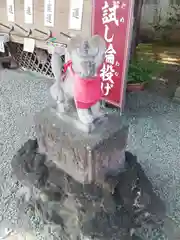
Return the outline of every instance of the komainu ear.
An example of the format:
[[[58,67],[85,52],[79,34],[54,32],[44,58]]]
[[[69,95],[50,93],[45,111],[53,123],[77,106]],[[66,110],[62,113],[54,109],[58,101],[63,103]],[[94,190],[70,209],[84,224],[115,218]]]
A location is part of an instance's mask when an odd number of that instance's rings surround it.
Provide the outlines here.
[[[71,38],[68,44],[67,48],[68,54],[69,52],[70,56],[73,51],[78,49],[79,48],[80,48],[82,41],[83,40],[81,36],[79,35],[76,36]]]
[[[97,68],[103,63],[106,50],[106,43],[104,39],[100,36],[99,35],[95,35],[92,37],[91,44],[92,44],[94,48],[98,48],[98,53],[96,57],[95,55],[95,60]]]
[[[92,37],[91,42],[91,46],[95,48],[98,48],[99,49],[99,53],[103,56],[105,54],[106,48],[106,43],[104,39],[100,36],[99,35],[95,35],[93,36]]]
[[[67,49],[70,54],[73,52],[71,51],[77,50],[77,49],[82,47],[82,45],[86,40],[89,44],[91,54],[92,53],[94,52],[97,53],[97,51],[102,57],[105,53],[106,49],[106,43],[104,39],[100,36],[99,35],[95,35],[90,38],[84,39],[79,35],[76,36],[70,39]],[[98,51],[97,50],[98,48]]]
[[[106,49],[106,43],[104,39],[100,36],[99,35],[95,35],[91,37],[87,38],[83,38],[79,35],[78,35],[70,39],[67,49],[68,52],[72,61],[75,63],[80,59],[82,60],[90,58],[93,58],[95,62],[96,66],[96,69],[101,65],[104,59],[104,57]],[[88,46],[87,48],[85,47]],[[88,49],[87,51],[85,50]]]

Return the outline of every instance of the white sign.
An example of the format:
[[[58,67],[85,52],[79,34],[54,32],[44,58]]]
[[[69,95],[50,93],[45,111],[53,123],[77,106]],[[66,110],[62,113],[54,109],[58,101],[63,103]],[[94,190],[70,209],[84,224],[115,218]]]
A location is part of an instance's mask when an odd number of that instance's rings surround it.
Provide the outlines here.
[[[54,27],[54,22],[55,12],[54,14],[55,10],[55,0],[44,0],[44,25],[48,27]]]
[[[33,0],[24,0],[24,22],[27,24],[33,24]]]
[[[7,13],[8,21],[10,22],[14,22],[15,20],[15,7],[14,0],[7,0],[6,4],[7,2]]]
[[[4,53],[5,51],[4,42],[2,42],[4,41],[0,42],[0,52]]]
[[[83,7],[83,4],[84,0],[70,0],[70,5],[69,22],[69,29],[74,30],[81,30],[82,26]]]
[[[35,48],[35,40],[30,38],[24,38],[24,44],[23,51],[29,52],[33,53]]]

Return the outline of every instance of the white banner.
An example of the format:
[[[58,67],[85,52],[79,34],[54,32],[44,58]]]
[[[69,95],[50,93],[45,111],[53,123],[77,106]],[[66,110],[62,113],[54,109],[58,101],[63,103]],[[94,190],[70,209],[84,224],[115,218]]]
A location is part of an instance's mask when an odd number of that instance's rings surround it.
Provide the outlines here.
[[[44,25],[48,27],[54,27],[54,22],[55,12],[54,14],[55,10],[55,0],[44,0]]]
[[[83,7],[84,0],[70,0],[70,5],[69,22],[69,29],[74,30],[81,30],[82,26]]]
[[[24,22],[27,24],[33,24],[33,0],[24,0]]]
[[[5,51],[4,41],[1,41],[0,44],[0,52],[4,53]]]
[[[35,48],[35,40],[30,38],[24,38],[24,42],[23,51],[24,51],[28,52],[33,53]]]
[[[15,7],[14,0],[8,0],[6,1],[7,5],[7,13],[8,21],[10,22],[14,22],[15,20]]]

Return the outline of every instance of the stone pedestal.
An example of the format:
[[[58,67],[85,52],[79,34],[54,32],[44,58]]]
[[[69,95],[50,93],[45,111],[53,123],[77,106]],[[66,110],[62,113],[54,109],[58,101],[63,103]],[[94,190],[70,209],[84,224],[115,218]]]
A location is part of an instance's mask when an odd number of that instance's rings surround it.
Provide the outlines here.
[[[88,184],[94,182],[103,184],[106,174],[110,172],[112,174],[117,173],[124,167],[125,155],[125,151],[128,134],[128,126],[123,124],[121,118],[118,113],[109,114],[106,121],[102,122],[91,134],[85,133],[77,129],[70,121],[66,121],[62,118],[58,117],[55,110],[49,107],[43,110],[35,116],[36,131],[40,153],[44,153],[47,157],[47,160],[55,163],[57,167],[61,169],[77,181],[84,184]]]
[[[101,122],[96,129],[96,130],[89,134],[78,130],[73,123],[73,117],[71,125],[70,116],[62,117],[58,117],[55,110],[49,107],[43,110],[35,116],[37,140],[28,140],[17,152],[12,161],[12,166],[13,172],[22,185],[18,193],[18,197],[22,200],[18,207],[20,214],[19,219],[23,219],[23,224],[26,223],[28,213],[30,217],[35,216],[43,223],[42,235],[51,240],[55,235],[57,239],[80,240],[88,239],[107,240],[119,239],[124,240],[131,240],[133,235],[138,232],[139,227],[150,221],[154,224],[159,220],[156,217],[156,212],[165,211],[162,203],[153,192],[153,187],[147,178],[137,160],[132,154],[125,152],[129,127],[122,123],[122,119],[117,113],[109,114],[106,121]],[[69,119],[67,122],[63,119]]]

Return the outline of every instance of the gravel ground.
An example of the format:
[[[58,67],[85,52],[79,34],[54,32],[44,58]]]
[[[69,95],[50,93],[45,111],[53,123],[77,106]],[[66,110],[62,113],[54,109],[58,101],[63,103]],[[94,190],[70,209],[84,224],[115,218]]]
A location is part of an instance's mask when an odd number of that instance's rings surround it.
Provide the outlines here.
[[[130,122],[130,128],[128,148],[131,152],[138,156],[139,161],[145,169],[146,173],[152,181],[157,191],[165,202],[167,207],[167,211],[170,216],[173,216],[180,223],[180,190],[179,186],[180,182],[180,140],[179,136],[180,134],[180,105],[146,92],[135,94],[129,94],[127,97],[127,102],[126,113]]]
[[[31,74],[32,73],[26,73],[15,71],[0,70],[0,184],[1,182],[0,191],[0,219],[6,220],[1,222],[0,224],[8,224],[8,227],[11,227],[10,223],[17,225],[17,219],[18,217],[16,207],[17,202],[15,196],[18,187],[11,175],[11,169],[10,162],[13,156],[23,143],[35,135],[34,132],[33,117],[35,113],[39,111],[45,106],[46,106],[49,100],[48,90],[51,85],[51,80]]]
[[[126,112],[130,125],[130,130],[128,148],[131,152],[138,156],[140,162],[144,168],[147,174],[153,182],[155,188],[166,203],[169,217],[172,216],[174,220],[180,223],[180,190],[179,186],[180,180],[180,165],[179,161],[180,157],[180,140],[179,136],[180,132],[180,106],[169,102],[165,99],[152,95],[149,93],[144,92],[136,94],[128,94]],[[2,183],[0,187],[0,220],[4,218],[8,222],[14,223],[17,221],[15,193],[18,186],[11,176],[11,171],[10,162],[12,157],[22,144],[29,138],[34,136],[33,115],[38,111],[48,104],[49,98],[48,90],[51,84],[51,80],[28,73],[13,71],[1,70],[0,73],[0,182]]]

